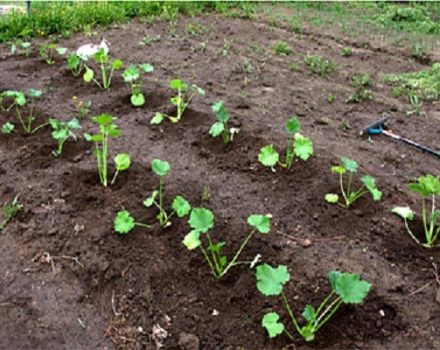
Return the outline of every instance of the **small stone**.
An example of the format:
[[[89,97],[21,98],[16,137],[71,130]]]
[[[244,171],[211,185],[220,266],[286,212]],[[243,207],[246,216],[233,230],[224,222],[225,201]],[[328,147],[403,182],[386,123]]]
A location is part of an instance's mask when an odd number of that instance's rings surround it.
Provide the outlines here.
[[[200,342],[198,337],[194,335],[185,333],[180,333],[178,343],[180,347],[180,349],[185,350],[199,350],[200,346]]]
[[[327,125],[331,122],[330,121],[328,118],[324,117],[319,119],[315,122],[319,125]]]
[[[306,248],[312,245],[312,241],[309,239],[305,239],[303,240],[299,240],[298,243],[304,248]]]
[[[73,162],[77,163],[78,162],[82,160],[83,156],[83,154],[79,154],[77,155],[73,158]]]

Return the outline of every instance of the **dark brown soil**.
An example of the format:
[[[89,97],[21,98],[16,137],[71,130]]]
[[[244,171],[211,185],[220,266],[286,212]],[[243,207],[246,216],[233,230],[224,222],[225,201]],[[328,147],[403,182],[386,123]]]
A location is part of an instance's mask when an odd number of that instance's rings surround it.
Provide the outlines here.
[[[380,74],[415,70],[425,67],[391,46],[384,49],[358,47],[359,38],[335,36],[311,29],[301,36],[264,22],[209,16],[182,18],[174,24],[159,22],[148,24],[136,22],[96,33],[95,42],[103,35],[111,44],[111,53],[127,63],[152,63],[156,70],[145,79],[146,106],[135,110],[129,103],[129,90],[118,74],[108,93],[71,76],[61,61],[49,67],[35,54],[27,59],[10,55],[4,45],[2,50],[0,90],[38,88],[47,91],[35,109],[40,122],[54,116],[68,121],[76,111],[70,98],[93,101],[91,115],[107,112],[116,116],[123,135],[111,143],[111,153],[129,152],[134,162],[128,172],[120,175],[115,186],[104,188],[99,184],[92,145],[83,140],[66,142],[64,155],[56,159],[50,152],[56,147],[47,128],[27,137],[19,133],[0,137],[0,202],[10,201],[17,194],[25,208],[0,235],[0,306],[1,310],[0,349],[157,349],[151,331],[156,324],[168,332],[163,349],[197,349],[198,341],[201,349],[280,349],[290,345],[286,336],[271,341],[260,324],[263,312],[274,309],[286,317],[278,298],[265,298],[256,290],[254,272],[245,267],[235,268],[225,280],[215,281],[199,251],[187,251],[181,242],[189,228],[185,221],[174,219],[171,228],[137,229],[126,236],[118,236],[112,229],[116,212],[124,206],[141,222],[153,222],[156,212],[142,207],[142,201],[158,184],[148,165],[154,157],[170,161],[171,171],[166,180],[166,205],[179,193],[196,206],[204,206],[215,212],[216,224],[212,234],[227,241],[227,253],[232,254],[248,231],[246,219],[252,212],[273,214],[271,235],[254,238],[243,253],[243,259],[250,260],[258,253],[270,264],[286,264],[293,278],[285,289],[297,315],[306,303],[318,304],[328,290],[327,272],[336,269],[359,273],[374,286],[364,305],[344,308],[321,330],[313,343],[305,344],[297,337],[293,349],[440,349],[440,305],[435,301],[437,291],[432,266],[440,262],[439,251],[420,248],[407,236],[403,223],[389,212],[393,206],[407,204],[418,208],[417,199],[405,188],[409,180],[426,173],[440,174],[437,159],[379,135],[370,142],[359,137],[359,130],[385,113],[390,114],[392,130],[438,148],[440,135],[438,103],[424,103],[425,116],[406,116],[407,101],[391,97],[390,88],[381,83]],[[324,194],[338,189],[338,179],[328,170],[343,155],[357,160],[363,171],[376,177],[384,196],[378,205],[365,196],[350,211],[325,203]],[[257,162],[259,148],[272,142],[283,150],[286,140],[283,124],[292,114],[300,117],[303,133],[313,138],[316,154],[307,162],[297,162],[291,170],[278,170],[275,174]],[[180,123],[150,127],[149,120],[156,111],[170,110],[168,81],[176,76],[205,88],[207,97],[196,97]],[[230,146],[207,135],[214,118],[209,105],[222,98],[241,132]],[[345,101],[352,92],[349,77],[358,72],[368,72],[374,77],[374,101],[346,105]],[[338,62],[338,70],[328,78],[312,74],[302,62],[306,53],[321,54]],[[287,41],[294,53],[288,56],[275,56],[273,46],[279,40]],[[59,42],[71,49],[92,39],[79,35]],[[160,36],[160,41],[144,48],[137,44],[145,36]],[[185,29],[190,22],[203,25],[201,34],[189,35]],[[354,56],[346,58],[339,56],[342,46],[353,46]],[[82,123],[84,131],[96,130],[88,119]],[[12,119],[14,114],[1,113],[0,124]],[[292,60],[300,65],[295,73],[287,68]],[[329,93],[337,97],[333,104],[326,102]],[[210,199],[202,201],[202,192],[209,191]],[[312,241],[310,247],[304,247],[304,239]]]

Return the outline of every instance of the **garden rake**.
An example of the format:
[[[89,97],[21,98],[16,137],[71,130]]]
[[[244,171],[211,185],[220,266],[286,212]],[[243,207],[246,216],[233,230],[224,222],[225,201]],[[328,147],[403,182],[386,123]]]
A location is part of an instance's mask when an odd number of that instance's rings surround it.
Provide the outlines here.
[[[385,129],[387,121],[388,121],[389,117],[384,114],[382,118],[364,128],[360,133],[362,135],[378,135],[382,134],[391,138],[395,140],[403,142],[412,146],[422,151],[433,155],[440,158],[440,151],[431,148],[420,144],[416,142],[406,138],[398,135],[390,131]]]

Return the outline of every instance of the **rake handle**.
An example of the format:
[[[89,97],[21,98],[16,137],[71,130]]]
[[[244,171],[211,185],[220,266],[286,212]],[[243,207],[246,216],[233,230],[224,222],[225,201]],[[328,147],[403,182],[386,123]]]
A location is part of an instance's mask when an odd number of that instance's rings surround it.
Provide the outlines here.
[[[402,137],[391,132],[386,130],[382,130],[382,134],[383,134],[392,138],[399,141],[403,142],[421,150],[427,153],[431,154],[440,158],[440,151],[435,150],[429,147],[425,146],[406,138]]]

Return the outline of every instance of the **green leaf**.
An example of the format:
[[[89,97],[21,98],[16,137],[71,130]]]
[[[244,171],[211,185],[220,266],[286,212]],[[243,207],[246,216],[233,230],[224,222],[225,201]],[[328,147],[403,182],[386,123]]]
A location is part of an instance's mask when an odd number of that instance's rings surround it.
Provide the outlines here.
[[[365,281],[361,280],[359,274],[347,273],[341,273],[336,280],[335,287],[335,291],[337,295],[339,295],[344,303],[354,304],[358,304],[362,303],[365,298],[368,294],[371,288],[371,284]]]
[[[94,77],[94,71],[91,69],[86,67],[86,70],[83,76],[84,81],[88,83],[92,81]]]
[[[144,63],[145,64],[140,64],[139,67],[144,73],[149,73],[154,71],[154,69],[153,65]]]
[[[256,229],[261,233],[262,233],[266,234],[270,232],[270,216],[266,215],[253,214],[248,217],[248,224]]]
[[[261,149],[259,154],[258,157],[259,162],[265,166],[269,167],[273,167],[274,166],[278,163],[279,159],[279,155],[277,151],[275,149],[273,145],[269,145],[265,146]]]
[[[346,170],[353,173],[357,171],[358,167],[358,165],[356,161],[350,159],[345,157],[341,157],[341,159],[342,163]]]
[[[300,131],[301,125],[299,121],[296,117],[292,117],[286,122],[285,127],[289,134],[294,134]]]
[[[111,67],[112,69],[117,70],[121,68],[122,68],[123,64],[122,60],[118,59],[116,59],[112,62]]]
[[[114,158],[115,166],[117,171],[122,171],[126,170],[130,167],[131,163],[131,160],[129,154],[123,153],[119,154],[117,154]]]
[[[58,141],[64,140],[64,139],[68,137],[69,134],[67,129],[63,128],[55,130],[54,130],[51,134],[54,139]]]
[[[340,197],[336,194],[331,193],[327,193],[325,196],[325,200],[329,203],[334,204],[338,202],[339,198]]]
[[[69,57],[67,62],[67,66],[71,69],[76,69],[80,64],[80,59],[77,55],[76,53],[72,53]]]
[[[287,270],[287,267],[283,265],[279,265],[276,269],[267,264],[263,264],[256,267],[257,288],[263,295],[270,296],[282,294],[281,293],[283,289],[283,285],[290,280],[290,275]]]
[[[42,96],[43,92],[40,90],[30,88],[30,89],[27,90],[27,95],[32,98],[37,98]]]
[[[204,96],[205,96],[205,90],[195,85],[192,85],[192,87],[196,90],[199,95]]]
[[[271,312],[265,314],[262,320],[262,326],[266,329],[268,333],[270,338],[273,338],[281,334],[284,330],[284,325],[280,322],[279,321],[279,315],[275,312]]]
[[[136,65],[132,64],[130,64],[124,71],[122,75],[125,82],[132,82],[138,80],[140,77],[140,73],[139,69]]]
[[[340,277],[342,273],[339,271],[330,271],[328,275],[330,283],[331,283],[332,290],[335,291],[336,287],[336,283],[339,278]]]
[[[133,106],[138,107],[139,107],[145,104],[145,99],[144,95],[140,92],[136,93],[133,93],[130,99],[130,100]]]
[[[176,90],[180,89],[181,90],[183,91],[187,89],[187,86],[182,80],[178,79],[174,79],[170,81],[170,88]]]
[[[337,174],[342,175],[346,173],[346,168],[342,166],[332,166],[331,169],[332,173],[336,173]]]
[[[103,114],[96,116],[92,117],[92,121],[100,125],[101,126],[105,126],[111,123],[112,123],[115,118],[115,117],[112,116],[108,114]]]
[[[167,161],[163,161],[158,159],[154,159],[151,163],[151,166],[154,173],[159,176],[162,177],[167,175],[170,169],[170,165],[169,164]]]
[[[14,131],[15,127],[15,125],[9,122],[7,122],[2,125],[1,132],[4,134],[10,134]]]
[[[114,221],[114,228],[117,233],[122,234],[126,234],[132,230],[135,226],[135,221],[128,211],[124,210],[118,212],[116,217]]]
[[[214,137],[220,136],[222,132],[223,132],[225,128],[224,129],[224,124],[221,122],[215,122],[211,127],[208,133]]]
[[[381,199],[382,193],[381,191],[377,189],[375,180],[372,176],[366,175],[365,175],[361,177],[361,181],[367,188],[372,195],[374,201],[378,201]]]
[[[58,47],[57,46],[56,51],[59,55],[63,55],[67,52],[67,48],[63,47]]]
[[[191,206],[187,200],[183,197],[179,195],[175,197],[172,203],[172,208],[176,213],[179,218],[181,218],[187,215],[188,215],[191,210]]]
[[[183,241],[183,244],[188,248],[186,249],[192,250],[200,246],[201,245],[200,236],[201,232],[196,230],[192,230],[191,232],[186,235]]]
[[[430,174],[429,174],[425,176],[419,177],[417,182],[415,183],[410,183],[408,186],[411,191],[418,193],[425,197],[428,196],[436,195],[440,195],[440,181],[439,177],[436,177]]]
[[[74,130],[76,129],[80,129],[81,127],[79,120],[75,118],[71,119],[67,124],[67,127],[70,129]]]
[[[302,313],[302,317],[309,323],[313,323],[316,322],[316,312],[313,306],[309,305],[306,305]]]
[[[143,201],[143,205],[146,207],[151,207],[153,205],[156,198],[159,192],[156,190],[154,191],[153,191],[151,195]]]
[[[113,124],[109,124],[111,125],[106,125],[104,128],[107,133],[112,137],[116,138],[120,136],[120,131],[117,125]]]
[[[213,213],[209,210],[204,208],[194,208],[191,212],[190,217],[188,223],[193,230],[196,230],[201,233],[205,233],[214,226],[214,217]]]
[[[308,138],[301,135],[302,134],[296,133],[294,139],[294,151],[296,155],[297,156],[301,159],[305,161],[312,155],[313,155],[313,145],[312,141]]]
[[[156,125],[161,123],[164,119],[165,118],[163,114],[158,112],[157,112],[153,118],[151,119],[150,124],[156,124]]]
[[[212,106],[212,109],[216,116],[217,120],[223,124],[228,123],[226,122],[230,119],[229,115],[224,107],[224,105],[223,101],[217,101],[219,102],[215,102]]]
[[[221,242],[214,244],[210,244],[207,249],[207,250],[211,252],[220,254],[221,249],[225,246],[225,242]]]
[[[391,212],[401,217],[406,220],[413,220],[414,216],[414,213],[410,207],[394,207]]]

